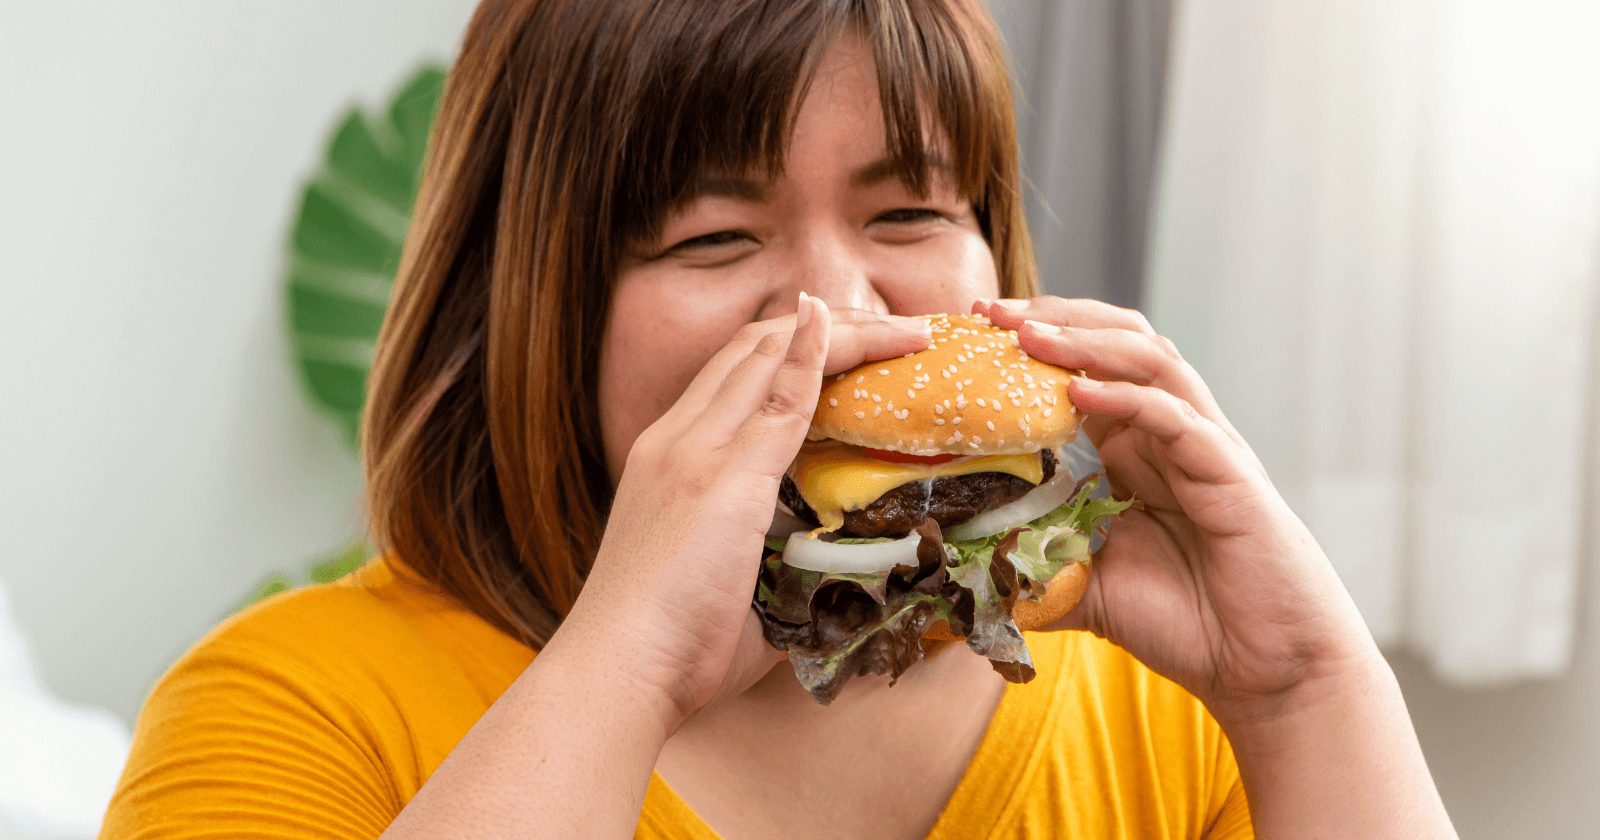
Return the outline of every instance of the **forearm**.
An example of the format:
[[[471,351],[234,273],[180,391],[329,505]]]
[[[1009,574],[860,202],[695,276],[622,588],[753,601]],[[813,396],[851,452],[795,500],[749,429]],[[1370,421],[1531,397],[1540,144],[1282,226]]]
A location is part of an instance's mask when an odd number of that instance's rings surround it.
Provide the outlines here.
[[[1365,661],[1343,673],[1306,682],[1286,696],[1265,702],[1215,710],[1235,750],[1257,837],[1439,838],[1456,836],[1430,774],[1393,672],[1375,650]]]
[[[616,650],[605,650],[600,635],[589,633],[575,613],[530,665],[459,743],[385,833],[383,838],[633,837],[650,774],[670,729],[671,706],[640,687]]]

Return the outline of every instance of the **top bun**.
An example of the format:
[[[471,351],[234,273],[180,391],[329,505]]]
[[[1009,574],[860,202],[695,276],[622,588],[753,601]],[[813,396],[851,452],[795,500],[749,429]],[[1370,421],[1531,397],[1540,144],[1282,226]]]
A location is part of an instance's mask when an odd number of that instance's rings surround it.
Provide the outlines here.
[[[812,440],[830,438],[854,445],[918,455],[954,453],[963,455],[1025,453],[1060,446],[1074,439],[1081,417],[1068,400],[1069,371],[1031,358],[1018,347],[1016,331],[998,328],[982,315],[926,315],[932,330],[932,348],[894,359],[868,363],[845,373],[825,378],[809,436]]]

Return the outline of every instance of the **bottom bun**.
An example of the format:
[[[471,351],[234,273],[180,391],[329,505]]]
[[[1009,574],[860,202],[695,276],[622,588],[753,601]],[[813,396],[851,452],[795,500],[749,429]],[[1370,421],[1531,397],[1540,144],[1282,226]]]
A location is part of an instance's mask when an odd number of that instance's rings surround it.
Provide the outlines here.
[[[1080,602],[1087,588],[1091,572],[1089,563],[1068,563],[1046,585],[1046,592],[1042,599],[1037,601],[1022,599],[1016,601],[1013,608],[1013,620],[1020,630],[1027,631],[1044,628],[1060,620]],[[929,625],[922,638],[938,641],[953,641],[962,638],[953,634],[944,619]]]

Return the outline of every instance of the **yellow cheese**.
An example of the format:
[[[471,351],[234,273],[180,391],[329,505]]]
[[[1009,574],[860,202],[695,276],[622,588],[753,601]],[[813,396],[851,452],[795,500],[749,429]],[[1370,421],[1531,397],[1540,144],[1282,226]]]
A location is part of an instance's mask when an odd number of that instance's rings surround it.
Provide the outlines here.
[[[788,471],[800,494],[816,513],[824,532],[842,527],[844,512],[865,508],[895,487],[914,481],[987,472],[1007,473],[1037,485],[1044,479],[1040,453],[1029,453],[964,457],[941,464],[931,465],[882,461],[865,456],[859,449],[836,441],[806,442]]]

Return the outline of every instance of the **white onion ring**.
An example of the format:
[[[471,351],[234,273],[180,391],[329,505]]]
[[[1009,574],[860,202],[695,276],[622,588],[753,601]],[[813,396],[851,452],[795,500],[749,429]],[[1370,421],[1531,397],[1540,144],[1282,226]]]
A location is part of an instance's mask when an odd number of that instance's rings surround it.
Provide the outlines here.
[[[1052,511],[1070,499],[1077,485],[1077,480],[1063,464],[1050,480],[1036,487],[1023,496],[1009,503],[982,513],[945,531],[944,538],[948,541],[966,541],[991,536],[1032,521]]]
[[[852,544],[840,544],[817,538],[809,538],[805,531],[790,534],[782,556],[783,562],[794,567],[819,572],[864,573],[887,572],[897,565],[918,566],[917,549],[921,540],[920,535],[913,533],[904,538],[889,542]]]

